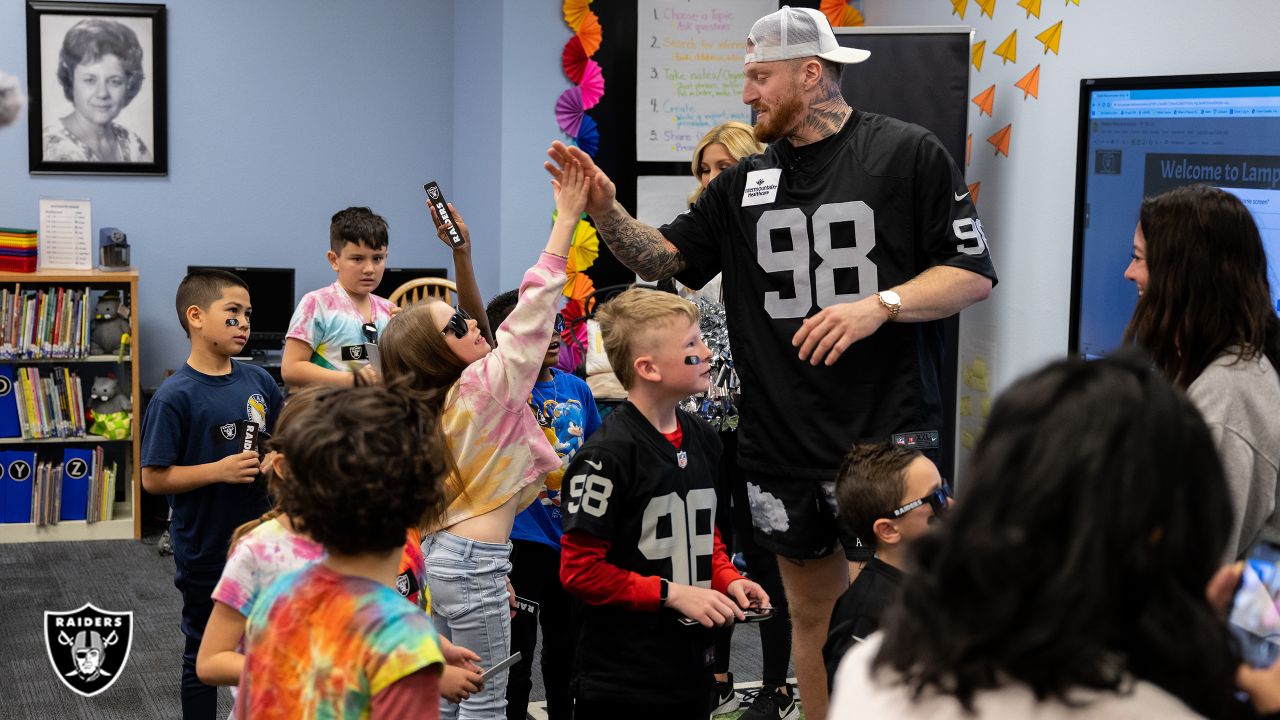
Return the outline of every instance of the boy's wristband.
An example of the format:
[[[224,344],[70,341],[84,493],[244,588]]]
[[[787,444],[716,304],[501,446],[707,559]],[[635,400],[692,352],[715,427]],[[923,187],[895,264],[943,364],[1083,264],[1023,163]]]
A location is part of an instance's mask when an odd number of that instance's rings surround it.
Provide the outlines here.
[[[664,606],[669,596],[669,582],[664,578],[660,578],[660,606]]]

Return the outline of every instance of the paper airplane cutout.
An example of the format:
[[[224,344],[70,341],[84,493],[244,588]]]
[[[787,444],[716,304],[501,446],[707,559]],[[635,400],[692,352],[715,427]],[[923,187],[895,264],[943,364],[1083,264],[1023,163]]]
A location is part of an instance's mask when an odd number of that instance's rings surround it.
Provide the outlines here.
[[[966,141],[965,164],[968,167],[971,163],[972,141],[972,133],[968,133]]]
[[[1066,4],[1070,4],[1074,3],[1075,5],[1079,6],[1080,2],[1080,0],[1066,0]]]
[[[1044,44],[1044,51],[1046,55],[1051,50],[1058,56],[1062,30],[1063,21],[1059,21],[1036,36],[1036,39]]]
[[[1034,15],[1037,19],[1040,17],[1041,5],[1041,0],[1018,0],[1017,5],[1025,9],[1027,13],[1028,18]]]
[[[993,54],[1004,59],[1004,63],[1011,62],[1016,62],[1017,31],[1015,29],[996,49]]]
[[[953,14],[958,15],[960,19],[964,19],[967,8],[968,0],[951,0],[953,7]]]
[[[1029,95],[1038,99],[1038,88],[1040,76],[1040,65],[1037,65],[1034,69],[1025,75],[1015,83],[1015,87],[1024,91],[1024,101]]]
[[[995,85],[994,84],[971,99],[970,101],[977,105],[981,114],[992,116],[993,105],[994,103]]]
[[[972,201],[976,207],[978,201],[981,182],[979,181],[967,185],[971,196]]]
[[[993,145],[997,154],[1004,154],[1007,158],[1009,155],[1009,148],[1012,124],[1009,124],[987,139],[988,142]]]
[[[982,13],[993,19],[993,14],[996,0],[974,0],[975,4],[981,9]]]
[[[980,72],[985,51],[986,41],[984,40],[974,44],[972,51],[972,63],[976,71]]]

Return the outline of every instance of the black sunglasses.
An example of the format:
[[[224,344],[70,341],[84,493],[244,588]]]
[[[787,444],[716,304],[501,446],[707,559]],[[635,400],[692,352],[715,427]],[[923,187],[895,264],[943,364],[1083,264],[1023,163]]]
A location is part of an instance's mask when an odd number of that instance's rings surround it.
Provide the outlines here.
[[[917,499],[880,516],[889,519],[898,519],[916,508],[926,504],[930,505],[935,516],[940,517],[944,515],[948,506],[948,500],[953,496],[950,484],[944,483],[941,486],[925,497]]]
[[[472,318],[466,311],[459,307],[455,311],[441,331],[442,335],[451,331],[461,341],[468,333],[470,328],[466,322]]]
[[[553,329],[556,334],[562,334],[565,328],[565,319],[561,313],[556,313],[554,320]]]

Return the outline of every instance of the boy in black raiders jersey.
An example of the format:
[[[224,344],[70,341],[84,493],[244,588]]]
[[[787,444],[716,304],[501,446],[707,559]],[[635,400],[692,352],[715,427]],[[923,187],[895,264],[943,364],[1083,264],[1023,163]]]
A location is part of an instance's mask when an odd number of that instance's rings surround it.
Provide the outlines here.
[[[561,569],[564,588],[584,602],[576,661],[576,720],[646,718],[703,720],[708,716],[714,637],[706,628],[744,619],[743,608],[768,607],[769,598],[759,585],[742,577],[734,568],[714,526],[720,443],[715,431],[701,419],[677,408],[681,400],[708,388],[710,351],[701,341],[697,308],[675,294],[634,288],[612,299],[598,314],[610,364],[629,394],[628,401],[612,412],[574,458],[566,473]],[[692,627],[679,622],[682,616],[698,622]]]
[[[933,134],[918,126],[852,108],[840,92],[841,67],[867,59],[869,52],[840,46],[823,14],[812,9],[784,7],[756,21],[746,41],[743,100],[756,111],[755,137],[771,144],[763,154],[745,158],[713,180],[693,207],[659,230],[636,221],[617,200],[614,183],[580,149],[553,142],[546,168],[556,178],[566,164],[579,163],[593,177],[586,209],[613,254],[647,281],[673,277],[696,289],[722,271],[729,335],[742,389],[738,461],[746,473],[758,544],[777,553],[791,612],[796,673],[808,720],[826,718],[825,670],[821,655],[832,608],[855,572],[839,549],[832,479],[851,441],[881,441],[899,434],[927,440],[941,435],[942,320],[987,297],[996,279],[981,224],[962,173]]]

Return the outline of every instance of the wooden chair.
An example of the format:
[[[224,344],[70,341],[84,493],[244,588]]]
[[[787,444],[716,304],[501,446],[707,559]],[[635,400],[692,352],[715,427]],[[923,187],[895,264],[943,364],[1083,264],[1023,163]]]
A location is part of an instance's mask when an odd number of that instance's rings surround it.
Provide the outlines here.
[[[411,280],[401,285],[392,292],[388,298],[393,303],[403,308],[428,298],[437,298],[451,305],[454,304],[457,291],[456,284],[451,280],[433,277],[426,277]]]

